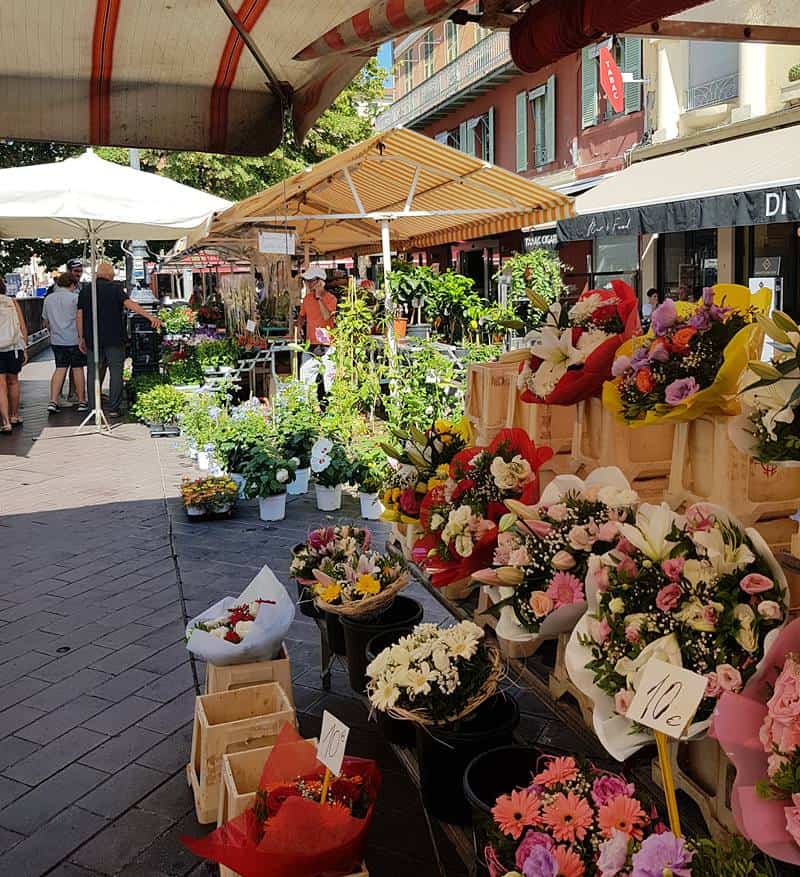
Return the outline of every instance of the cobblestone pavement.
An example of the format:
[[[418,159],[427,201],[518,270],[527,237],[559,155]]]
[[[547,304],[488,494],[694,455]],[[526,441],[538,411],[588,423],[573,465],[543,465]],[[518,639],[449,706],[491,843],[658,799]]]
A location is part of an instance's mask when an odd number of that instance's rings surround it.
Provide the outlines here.
[[[208,830],[197,825],[184,771],[189,755],[195,681],[183,640],[181,580],[189,617],[224,595],[238,593],[265,562],[286,582],[290,547],[302,539],[308,528],[326,519],[305,499],[291,501],[286,522],[274,526],[260,523],[253,503],[245,503],[231,520],[189,524],[176,497],[180,475],[191,470],[171,439],[152,440],[139,424],[118,424],[111,437],[74,434],[80,417],[70,410],[48,417],[45,411],[52,361],[47,353],[23,370],[24,427],[11,437],[0,436],[0,828],[0,875],[11,877],[118,875],[141,877],[217,874],[181,846],[179,836]],[[334,669],[332,691],[325,694],[320,685],[318,631],[314,624],[300,615],[288,638],[301,731],[306,737],[318,733],[324,707],[333,711],[352,727],[349,749],[354,754],[377,758],[384,772],[384,784],[370,840],[368,863],[372,877],[425,877],[439,873],[416,790],[369,720],[363,703],[352,696],[342,666]],[[446,874],[456,877],[464,873],[446,841],[438,838]],[[437,602],[416,588],[430,621],[443,617]],[[356,514],[350,499],[344,514]]]

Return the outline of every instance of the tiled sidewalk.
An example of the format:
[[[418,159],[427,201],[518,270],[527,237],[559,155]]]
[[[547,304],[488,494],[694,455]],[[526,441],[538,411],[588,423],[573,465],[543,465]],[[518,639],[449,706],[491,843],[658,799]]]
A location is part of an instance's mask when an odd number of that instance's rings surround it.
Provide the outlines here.
[[[111,437],[73,436],[79,417],[70,411],[48,418],[44,411],[51,365],[46,356],[24,369],[25,428],[0,439],[0,873],[6,877],[118,875],[145,877],[217,874],[182,848],[178,837],[205,831],[196,824],[184,770],[189,754],[195,680],[184,644],[179,575],[189,617],[226,594],[237,594],[265,562],[286,582],[290,548],[321,518],[307,499],[292,502],[286,523],[263,525],[249,502],[229,521],[189,524],[175,497],[180,474],[191,471],[170,440],[152,441],[140,425],[120,424]],[[342,667],[334,669],[332,694],[320,690],[318,629],[300,615],[289,636],[301,730],[308,737],[318,732],[324,707],[352,725],[351,752],[377,758],[384,771],[384,785],[371,836],[368,864],[373,877],[427,877],[438,873],[417,793],[367,717],[363,704],[352,696]],[[446,842],[439,838],[445,873],[456,877],[463,872]],[[417,589],[430,620],[443,617],[437,603]]]

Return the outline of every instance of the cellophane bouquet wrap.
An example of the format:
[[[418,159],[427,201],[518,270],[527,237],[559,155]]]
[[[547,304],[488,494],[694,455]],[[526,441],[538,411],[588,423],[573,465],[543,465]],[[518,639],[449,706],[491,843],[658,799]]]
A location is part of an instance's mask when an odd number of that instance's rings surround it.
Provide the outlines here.
[[[266,564],[243,592],[236,598],[227,596],[189,622],[186,629],[187,649],[198,657],[212,664],[220,666],[275,659],[295,615],[295,605],[285,588]]]
[[[468,445],[471,439],[471,429],[467,418],[462,418],[458,423],[438,418],[430,428],[423,431],[413,425],[407,430],[395,430],[396,445],[381,444],[388,458],[391,469],[388,481],[378,496],[384,507],[382,519],[393,523],[418,524],[421,505],[427,493],[447,478],[450,464],[454,457]]]
[[[585,579],[588,570],[615,544],[621,523],[632,521],[638,498],[622,472],[616,466],[595,469],[584,481],[573,475],[557,475],[544,490],[539,502],[531,508],[512,501],[507,503],[511,513],[502,518],[492,567],[475,573],[474,577],[488,588],[494,604],[492,612],[499,615],[496,632],[499,637],[515,641],[525,641],[570,631],[586,610]]]
[[[373,761],[345,756],[340,777],[332,777],[325,805],[320,802],[325,769],[317,760],[315,745],[301,739],[293,727],[286,724],[265,763],[254,806],[205,837],[181,839],[197,855],[226,866],[242,877],[339,877],[361,870],[365,843],[381,781],[381,774]]]
[[[317,606],[324,611],[355,617],[364,617],[373,615],[389,606],[397,593],[407,585],[410,579],[405,562],[395,557],[372,551],[365,551],[339,561],[325,559],[313,573],[316,583],[313,589]]]
[[[523,429],[502,429],[488,447],[468,447],[455,456],[451,463],[447,480],[429,492],[421,505],[420,520],[423,535],[413,547],[412,557],[430,576],[434,586],[441,587],[469,577],[473,572],[489,565],[497,542],[499,521],[506,512],[505,500],[517,499],[526,504],[535,503],[539,497],[538,468],[554,454],[551,448],[536,447]]]
[[[655,657],[705,676],[708,688],[687,734],[692,738],[706,732],[716,702],[723,691],[738,691],[757,670],[765,651],[787,619],[787,585],[784,573],[758,531],[745,527],[722,508],[698,503],[679,516],[666,505],[640,505],[634,524],[621,524],[618,541],[586,579],[588,612],[575,626],[564,657],[571,680],[594,703],[593,724],[600,741],[611,755],[621,761],[652,740],[650,732],[625,717],[647,663]]]
[[[612,368],[613,379],[606,382],[603,388],[603,404],[622,422],[631,427],[692,420],[705,414],[735,415],[741,411],[737,397],[740,379],[749,361],[758,356],[764,333],[757,321],[757,315],[767,312],[770,301],[769,289],[752,294],[746,287],[730,284],[721,284],[704,290],[702,301],[696,304],[668,299],[653,311],[650,329],[646,335],[632,338],[618,348]]]
[[[738,830],[767,854],[781,861],[800,866],[800,618],[783,629],[769,650],[759,672],[749,680],[741,693],[726,692],[720,699],[712,721],[711,735],[716,737],[737,771],[731,794],[731,807]]]
[[[604,381],[610,378],[613,359],[618,348],[626,340],[641,333],[636,293],[629,285],[620,280],[612,280],[610,289],[585,291],[568,311],[558,301],[549,308],[544,324],[530,334],[530,355],[520,368],[518,387],[524,402],[555,405],[570,405],[600,394]]]

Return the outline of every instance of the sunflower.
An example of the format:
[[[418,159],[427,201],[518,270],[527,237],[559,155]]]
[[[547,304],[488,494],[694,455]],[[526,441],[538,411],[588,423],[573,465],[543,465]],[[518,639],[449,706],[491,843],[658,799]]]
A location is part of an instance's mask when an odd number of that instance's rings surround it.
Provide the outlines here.
[[[317,590],[317,594],[323,601],[330,604],[336,601],[341,596],[341,586],[337,583],[331,583]]]

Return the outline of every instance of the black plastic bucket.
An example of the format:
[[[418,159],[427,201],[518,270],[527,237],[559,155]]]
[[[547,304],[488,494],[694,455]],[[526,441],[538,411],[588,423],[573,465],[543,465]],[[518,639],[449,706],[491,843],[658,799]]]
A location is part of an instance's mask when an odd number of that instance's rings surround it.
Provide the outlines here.
[[[334,655],[345,656],[347,652],[345,637],[345,633],[341,622],[341,618],[338,614],[326,612],[322,613],[325,619],[326,629],[329,648]]]
[[[490,812],[499,797],[515,789],[528,787],[542,757],[542,750],[536,747],[520,746],[502,746],[479,754],[468,764],[463,777],[463,792],[471,811],[474,844],[479,875],[490,874],[484,863],[484,851],[489,840],[487,829],[494,823]]]
[[[470,823],[472,809],[463,792],[463,778],[466,768],[475,757],[489,749],[511,745],[514,731],[519,721],[519,710],[516,700],[503,693],[497,693],[466,717],[451,725],[442,726],[416,725],[416,741],[422,797],[428,812],[433,816],[447,823],[466,825]]]
[[[374,616],[363,619],[345,617],[341,618],[345,642],[350,684],[355,693],[364,694],[366,690],[367,644],[374,636],[385,631],[394,630],[408,631],[421,621],[423,614],[423,608],[416,600],[400,595],[395,598],[391,606]]]
[[[375,710],[375,715],[378,727],[386,740],[391,743],[411,747],[415,745],[414,723],[406,720],[392,718],[387,713]],[[397,628],[381,632],[369,640],[366,649],[367,665],[384,649],[393,645],[405,634],[411,631],[412,626],[404,628]]]
[[[296,582],[298,593],[298,597],[297,604],[302,614],[315,620],[321,618],[322,614],[315,606],[313,592],[309,586],[298,580]]]

